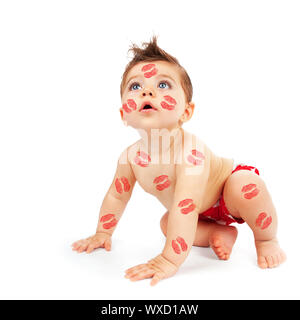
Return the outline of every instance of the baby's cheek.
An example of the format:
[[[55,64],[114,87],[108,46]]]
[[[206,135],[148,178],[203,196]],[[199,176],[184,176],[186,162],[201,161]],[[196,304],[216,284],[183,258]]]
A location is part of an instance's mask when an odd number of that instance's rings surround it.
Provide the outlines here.
[[[125,112],[129,114],[130,113],[133,111],[135,111],[137,109],[137,105],[134,99],[127,99],[127,101],[126,102],[122,104],[122,108]]]
[[[165,95],[167,96],[164,96],[164,100],[161,102],[161,106],[163,109],[171,111],[174,110],[177,103],[175,99],[169,95]]]

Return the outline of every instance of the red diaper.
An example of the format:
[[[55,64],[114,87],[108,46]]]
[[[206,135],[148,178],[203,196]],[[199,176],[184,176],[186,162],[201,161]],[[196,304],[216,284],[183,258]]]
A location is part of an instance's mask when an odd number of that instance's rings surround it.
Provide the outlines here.
[[[236,222],[240,224],[245,222],[244,221],[243,219],[236,218],[231,215],[225,204],[224,198],[222,193],[219,199],[215,205],[199,215],[199,220],[210,221],[215,221],[220,224],[227,225],[231,225],[229,224]],[[232,172],[233,173],[240,170],[247,170],[252,171],[259,175],[259,172],[257,168],[251,166],[247,166],[242,164],[240,164],[236,166]]]

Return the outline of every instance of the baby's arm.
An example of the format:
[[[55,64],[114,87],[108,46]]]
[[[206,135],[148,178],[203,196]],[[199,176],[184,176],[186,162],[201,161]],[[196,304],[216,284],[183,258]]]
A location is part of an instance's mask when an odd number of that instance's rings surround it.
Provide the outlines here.
[[[178,166],[176,172],[176,184],[173,204],[169,214],[165,246],[162,253],[150,261],[146,264],[137,266],[126,271],[126,277],[132,280],[140,280],[146,278],[152,277],[151,285],[155,285],[160,280],[171,276],[175,274],[188,255],[193,244],[196,232],[198,220],[198,214],[200,211],[201,205],[209,174],[209,155],[204,155],[204,147],[200,153],[205,157],[200,166],[196,161],[194,165],[184,163]]]
[[[117,169],[112,183],[103,200],[100,210],[96,234],[88,238],[80,240],[72,244],[74,250],[81,252],[85,251],[88,253],[92,252],[95,248],[104,247],[108,252],[111,248],[111,237],[120,219],[131,196],[134,185],[136,181],[135,177],[130,164],[127,158],[127,150],[125,150],[119,158]]]

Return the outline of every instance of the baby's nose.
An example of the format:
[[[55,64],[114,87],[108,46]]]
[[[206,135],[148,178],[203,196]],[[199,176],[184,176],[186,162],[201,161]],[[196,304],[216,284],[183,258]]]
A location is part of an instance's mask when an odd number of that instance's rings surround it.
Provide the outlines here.
[[[148,95],[152,97],[154,96],[154,91],[149,89],[144,89],[142,93],[142,97],[143,95],[144,97]]]

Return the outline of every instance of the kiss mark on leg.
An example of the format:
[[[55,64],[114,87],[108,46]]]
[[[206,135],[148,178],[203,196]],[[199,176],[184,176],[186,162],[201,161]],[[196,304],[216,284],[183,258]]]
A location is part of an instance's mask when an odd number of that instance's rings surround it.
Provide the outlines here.
[[[144,74],[144,77],[149,78],[157,74],[157,68],[155,68],[155,64],[146,64],[148,65],[144,65],[141,70],[142,72],[146,72]],[[149,71],[149,72],[147,72],[145,71]],[[150,71],[148,70],[152,70]]]
[[[263,230],[267,228],[272,222],[272,217],[270,216],[266,219],[264,219],[268,216],[267,215],[265,212],[261,212],[263,213],[260,213],[256,220],[255,226],[256,225],[257,227],[261,227],[261,230]]]
[[[150,156],[146,153],[142,151],[138,151],[135,158],[134,157],[134,162],[138,165],[142,167],[147,167],[151,161],[151,160]]]
[[[118,177],[115,181],[115,183],[116,191],[121,194],[123,193],[123,188],[124,186],[124,192],[128,192],[130,189],[130,185],[127,178],[126,177],[122,177],[119,179]],[[122,182],[122,184],[120,183]],[[123,186],[121,185],[123,184]],[[121,179],[121,182],[120,181]]]
[[[154,185],[155,184],[157,184],[156,187],[157,190],[161,191],[169,187],[171,183],[170,182],[167,175],[161,175],[157,177],[153,180]],[[164,183],[161,183],[162,182]],[[162,184],[159,184],[160,183]]]
[[[244,193],[244,198],[247,199],[251,199],[255,197],[259,194],[259,190],[256,185],[257,184],[250,184],[243,186],[241,191]],[[251,192],[248,192],[249,191]]]
[[[191,149],[191,153],[187,158],[188,162],[189,162],[194,165],[201,165],[203,162],[205,158],[205,156],[199,151],[195,149],[193,149],[192,151]]]
[[[185,199],[183,200],[178,203],[178,207],[181,207],[182,208],[181,211],[182,214],[187,214],[193,211],[196,207],[196,205],[194,204],[192,199]],[[184,207],[186,208],[183,208]]]

